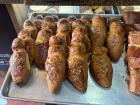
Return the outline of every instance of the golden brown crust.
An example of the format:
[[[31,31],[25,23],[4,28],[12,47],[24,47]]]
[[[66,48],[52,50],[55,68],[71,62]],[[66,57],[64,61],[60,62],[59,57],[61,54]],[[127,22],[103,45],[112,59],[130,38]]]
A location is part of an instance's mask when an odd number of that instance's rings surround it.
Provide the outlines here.
[[[119,22],[115,21],[117,22],[112,22],[110,25],[110,27],[107,39],[107,45],[109,52],[109,56],[110,56],[112,61],[118,61],[121,56],[123,50],[124,44],[124,37],[125,33],[124,35],[124,30],[122,26]]]
[[[29,26],[33,27],[34,26],[33,22],[29,19],[28,19],[24,21],[23,28],[25,28]]]
[[[92,24],[91,29],[92,33],[90,38],[91,38],[92,47],[93,46],[103,46],[105,42],[106,38],[106,18],[98,16],[94,16],[92,20]]]
[[[109,53],[109,55],[111,58],[111,60],[115,62],[118,61],[121,56],[121,55],[123,51],[124,44],[124,40],[123,40],[122,36],[121,36],[118,34],[113,33],[109,33],[108,36],[107,41],[107,45]]]
[[[36,48],[35,53],[36,51],[35,58],[35,62],[37,66],[41,69],[43,69],[45,66],[44,67],[47,56],[48,51],[49,43],[50,36],[52,36],[52,31],[48,29],[42,29],[44,30],[40,30],[37,37],[35,44],[35,50]]]
[[[38,19],[43,20],[43,16],[42,15],[38,15],[34,17],[36,18],[34,19]]]
[[[112,82],[112,78],[113,72],[111,62],[108,56],[107,55],[107,49],[103,47],[97,47],[95,48],[94,48],[91,59],[91,64],[92,70],[91,68],[91,73],[96,82],[101,86],[107,88],[111,86]]]
[[[37,34],[37,28],[34,26],[28,26],[23,29],[29,30],[28,31],[29,34],[33,40],[36,40]]]
[[[39,31],[35,42],[36,42],[36,46],[38,44],[46,43],[49,43],[49,39],[52,35],[53,37],[53,34],[51,30],[49,29],[43,29]]]
[[[118,22],[120,21],[114,21],[116,22],[112,22],[110,25],[109,30],[110,33],[115,33],[120,34],[120,36],[124,37],[125,35],[125,33],[122,23]]]
[[[74,29],[78,27],[82,27],[86,28],[84,23],[79,19],[75,20],[72,22],[72,29]]]
[[[53,16],[45,16],[44,18],[44,22],[55,22]]]
[[[88,76],[87,78],[88,68],[88,63],[84,56],[83,57],[77,54],[78,55],[74,55],[70,54],[68,58],[68,78],[69,80],[75,88],[81,92],[85,92],[87,88],[87,80]]]
[[[26,37],[31,37],[31,35],[30,35],[28,30],[27,29],[23,29],[19,31],[21,32],[18,33],[18,38],[21,38],[22,39]]]
[[[25,48],[28,54],[29,58],[30,64],[32,64],[35,57],[35,52],[36,54],[35,49],[35,45],[34,41],[31,37],[27,37],[23,39],[21,40],[23,40],[25,44]]]
[[[50,45],[48,51],[48,56],[46,60],[45,66],[46,72],[46,77],[49,91],[52,93],[57,93],[59,90],[63,81],[65,78],[66,73],[65,68],[66,61],[65,54],[65,47],[63,45],[64,42],[62,42],[63,39],[57,36],[52,36],[50,39],[49,43]]]
[[[34,19],[33,22],[35,26],[37,29],[37,31],[40,31],[42,26],[42,20],[38,19]]]
[[[11,69],[11,74],[13,82],[18,85],[23,85],[29,80],[30,72],[30,67],[28,55],[26,51],[24,50],[26,49],[19,49],[19,50],[13,53],[10,59],[9,64],[10,64],[9,67],[10,71]]]
[[[86,32],[88,32],[82,28],[82,27],[78,27],[74,29],[72,35],[71,44],[75,42],[77,42],[85,44],[88,54],[89,53],[91,48],[90,41]]]
[[[15,38],[12,43],[11,49],[12,47],[13,52],[18,50],[21,49],[25,48],[25,43],[23,42],[24,41],[19,38]]]
[[[91,27],[91,21],[87,16],[83,16],[82,15],[81,20],[86,26]]]
[[[70,24],[73,24],[71,23],[77,19],[76,17],[72,15],[73,16],[68,16],[67,19]]]
[[[72,30],[72,28],[70,24],[67,20],[66,18],[62,18],[58,20],[60,21],[57,22],[57,33],[62,34],[67,34],[65,35],[69,36]]]

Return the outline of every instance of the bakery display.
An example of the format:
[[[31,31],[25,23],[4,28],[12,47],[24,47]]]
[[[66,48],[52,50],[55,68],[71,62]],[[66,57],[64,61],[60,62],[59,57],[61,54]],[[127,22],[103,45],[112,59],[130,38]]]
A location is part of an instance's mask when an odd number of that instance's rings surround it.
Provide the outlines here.
[[[11,72],[12,79],[15,84],[20,85],[24,85],[29,80],[30,76],[30,65],[28,55],[25,49],[24,44],[24,43],[21,39],[17,38],[13,40],[12,45],[13,54],[12,55],[9,62],[9,69]]]
[[[116,61],[118,61],[121,56],[122,52],[123,52],[124,42],[124,37],[125,35],[124,30],[122,25],[119,21],[115,21],[111,23],[109,27],[109,31],[107,37],[107,46],[110,58],[111,58],[111,60],[115,62]]]
[[[109,58],[107,55],[107,48],[103,47],[97,47],[93,49],[92,48],[92,53],[91,60],[90,64],[92,69],[91,68],[91,72],[92,76],[99,85],[105,88],[107,88],[111,87],[112,84],[113,70],[110,59]]]
[[[106,22],[107,22],[105,17],[95,16],[92,18],[91,30],[92,32],[91,38],[91,42],[92,46],[103,46],[105,42],[107,36],[106,33],[107,35],[106,28]]]
[[[66,42],[64,41],[63,40],[63,39],[57,36],[52,36],[49,41],[48,57],[47,57],[45,65],[46,72],[46,76],[48,88],[51,93],[58,93],[58,92],[60,89],[62,83],[65,78],[66,73],[65,66],[66,62],[64,61],[66,61],[65,52],[65,47],[63,45],[65,44],[62,44]]]
[[[121,57],[125,43],[128,43],[127,49],[126,60],[128,65],[129,77],[128,89],[129,91],[138,95],[140,94],[140,85],[139,78],[140,80],[139,63],[139,55],[140,51],[139,49],[140,39],[139,24],[135,23],[139,21],[136,19],[137,12],[136,15],[130,15],[124,16],[125,25],[120,18],[116,17],[112,17],[94,16],[91,21],[91,18],[85,15],[84,15],[79,18],[77,15],[75,16],[64,17],[55,15],[42,17],[43,15],[36,16],[31,20],[25,20],[23,27],[18,34],[17,38],[13,41],[12,45],[12,49],[13,53],[10,59],[9,64],[9,69],[10,69],[13,82],[18,85],[26,84],[30,77],[31,67],[34,63],[36,65],[32,67],[37,67],[37,70],[44,75],[45,73],[46,83],[46,90],[48,89],[50,93],[56,94],[63,91],[65,85],[68,90],[72,86],[76,89],[72,92],[78,91],[82,93],[88,92],[89,90],[88,88],[96,87],[94,91],[98,88],[102,89],[104,91],[114,89],[114,79],[114,75],[121,75],[116,70],[113,76],[113,66],[119,65],[122,60]],[[90,73],[93,79],[88,80],[88,70],[90,66]],[[124,42],[126,35],[128,38],[128,42]],[[98,87],[98,85],[105,88],[109,88],[108,90]],[[117,62],[112,66],[111,61]],[[41,71],[40,69],[45,70],[46,71]],[[72,84],[71,86],[65,84]],[[95,82],[92,82],[94,78]],[[91,82],[93,83],[91,87]],[[134,16],[131,18],[129,17]],[[132,21],[130,20],[135,19]]]
[[[35,57],[35,63],[37,66],[38,67],[41,69],[44,69],[45,65],[44,67],[47,56],[49,44],[49,40],[52,35],[53,37],[53,34],[51,30],[49,29],[43,29],[39,31],[35,42],[35,54],[36,52]]]

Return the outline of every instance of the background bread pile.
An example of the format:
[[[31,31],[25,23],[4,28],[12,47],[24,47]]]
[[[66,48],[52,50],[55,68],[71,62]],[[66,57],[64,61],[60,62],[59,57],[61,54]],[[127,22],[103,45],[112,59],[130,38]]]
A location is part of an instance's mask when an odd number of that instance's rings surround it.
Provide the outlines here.
[[[138,12],[125,12],[123,15],[123,19],[125,23],[125,27],[126,26],[128,27],[127,32],[128,37],[127,54],[126,59],[128,66],[129,80],[128,85],[128,89],[129,91],[138,95],[140,95],[140,65],[139,67],[140,63],[140,27],[139,29],[140,23],[140,13]]]
[[[64,80],[68,79],[71,84],[78,90],[81,92],[86,92],[88,84],[88,69],[90,64],[90,72],[97,83],[101,86],[105,88],[109,88],[112,84],[113,70],[112,66],[111,61],[117,62],[121,56],[123,50],[124,42],[124,37],[125,35],[123,27],[120,20],[113,20],[113,22],[110,18],[108,23],[107,18],[99,16],[93,16],[92,20],[85,16],[82,16],[79,20],[74,16],[70,16],[66,18],[60,18],[60,19],[56,16],[47,16],[43,17],[42,15],[37,15],[34,19],[30,20],[26,20],[24,23],[23,28],[19,33],[16,39],[13,40],[12,46],[13,54],[10,60],[10,66],[9,66],[13,80],[17,84],[22,84],[22,85],[28,81],[30,76],[31,67],[30,66],[34,64],[41,70],[46,74],[46,79],[48,88],[51,93],[58,93]]]

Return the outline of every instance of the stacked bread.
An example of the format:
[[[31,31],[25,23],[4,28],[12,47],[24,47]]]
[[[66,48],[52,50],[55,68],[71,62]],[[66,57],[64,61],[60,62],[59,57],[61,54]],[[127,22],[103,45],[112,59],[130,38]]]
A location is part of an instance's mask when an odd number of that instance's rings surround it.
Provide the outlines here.
[[[125,12],[123,15],[124,23],[125,21],[125,26],[127,27],[128,41],[127,54],[126,58],[128,66],[129,75],[128,90],[133,93],[139,95],[140,95],[140,65],[139,67],[140,59],[139,61],[140,55],[139,57],[140,51],[140,28],[139,30],[140,22],[140,13],[138,12]]]

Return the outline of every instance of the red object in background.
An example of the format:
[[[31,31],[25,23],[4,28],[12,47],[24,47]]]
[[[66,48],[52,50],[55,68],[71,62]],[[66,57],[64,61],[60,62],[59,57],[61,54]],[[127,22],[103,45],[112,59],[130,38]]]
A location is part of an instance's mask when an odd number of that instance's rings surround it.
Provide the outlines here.
[[[44,103],[40,103],[30,102],[18,101],[12,100],[8,100],[7,103],[7,105],[46,105]]]

